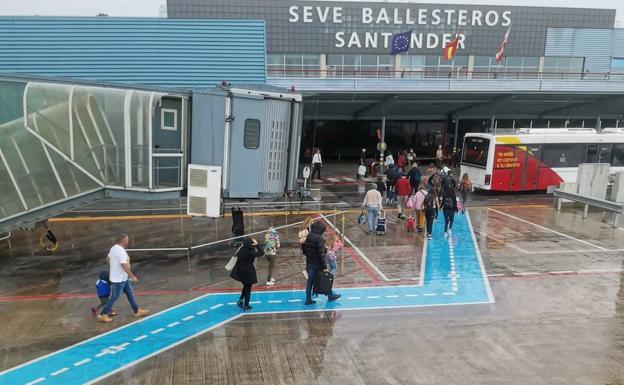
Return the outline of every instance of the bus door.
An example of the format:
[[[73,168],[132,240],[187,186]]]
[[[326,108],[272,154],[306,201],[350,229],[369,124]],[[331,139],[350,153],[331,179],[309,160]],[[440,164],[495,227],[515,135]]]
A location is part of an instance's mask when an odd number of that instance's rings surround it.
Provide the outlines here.
[[[516,146],[514,149],[513,163],[511,168],[512,168],[511,182],[510,191],[524,191],[524,182],[526,163],[526,146]]]
[[[528,152],[526,155],[526,166],[524,186],[524,190],[528,191],[537,189],[539,172],[540,152],[540,145],[527,145]]]

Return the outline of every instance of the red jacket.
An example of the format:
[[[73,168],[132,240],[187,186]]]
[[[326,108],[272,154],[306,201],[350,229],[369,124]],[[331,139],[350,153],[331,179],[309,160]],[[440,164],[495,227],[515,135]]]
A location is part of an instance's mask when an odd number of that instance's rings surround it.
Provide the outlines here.
[[[406,178],[402,177],[395,183],[395,188],[397,196],[409,196],[411,192],[411,186],[409,180]]]

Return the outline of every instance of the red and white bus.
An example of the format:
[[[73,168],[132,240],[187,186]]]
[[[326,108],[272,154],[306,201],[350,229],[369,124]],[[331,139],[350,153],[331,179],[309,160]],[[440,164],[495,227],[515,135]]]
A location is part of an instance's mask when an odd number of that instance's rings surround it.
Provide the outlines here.
[[[576,182],[578,165],[582,163],[611,163],[611,172],[624,171],[624,128],[604,128],[600,134],[592,129],[568,128],[550,128],[548,129],[518,129],[512,134],[497,134],[469,133],[465,135],[462,153],[460,177],[467,172],[475,188],[496,191],[520,191],[545,190],[550,186],[558,186],[563,182]]]

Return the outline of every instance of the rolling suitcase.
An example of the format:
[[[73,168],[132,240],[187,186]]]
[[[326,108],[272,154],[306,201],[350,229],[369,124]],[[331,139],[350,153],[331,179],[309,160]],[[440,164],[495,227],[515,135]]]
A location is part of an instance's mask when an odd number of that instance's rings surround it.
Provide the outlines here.
[[[313,289],[313,294],[330,295],[332,291],[334,276],[328,272],[322,271],[317,274],[314,284]]]
[[[411,216],[407,218],[406,223],[406,228],[408,232],[414,232],[416,229],[416,220],[412,217]]]
[[[386,229],[386,220],[385,215],[380,215],[377,220],[376,229],[376,234],[379,235],[385,235]]]

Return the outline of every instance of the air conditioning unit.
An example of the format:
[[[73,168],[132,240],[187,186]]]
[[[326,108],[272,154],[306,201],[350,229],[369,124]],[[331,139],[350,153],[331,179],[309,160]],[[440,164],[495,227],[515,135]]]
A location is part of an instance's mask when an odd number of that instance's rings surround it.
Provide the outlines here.
[[[221,181],[222,169],[218,166],[211,166],[188,164],[188,191],[187,214],[194,216],[219,217],[221,212]]]

